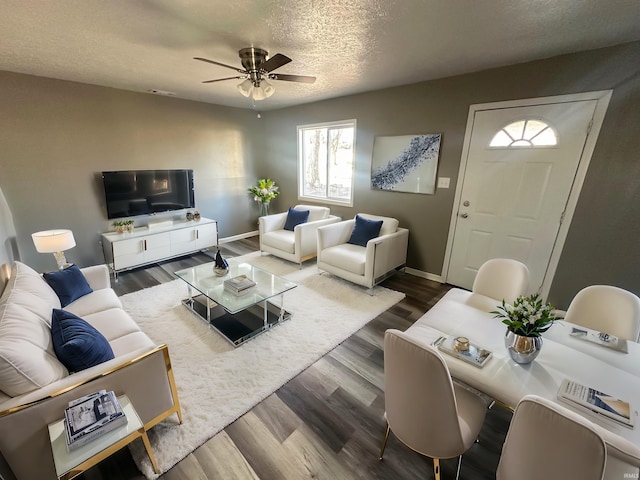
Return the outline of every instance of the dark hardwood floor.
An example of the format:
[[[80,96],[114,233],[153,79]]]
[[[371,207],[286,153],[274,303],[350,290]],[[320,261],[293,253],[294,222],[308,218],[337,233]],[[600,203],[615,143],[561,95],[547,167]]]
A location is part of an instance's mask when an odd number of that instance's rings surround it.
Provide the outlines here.
[[[384,331],[389,328],[405,329],[426,312],[451,287],[403,273],[384,281],[383,286],[406,293],[405,299],[380,315],[355,334],[203,445],[161,477],[166,480],[189,479],[252,479],[271,480],[294,479],[370,479],[401,480],[433,478],[432,460],[410,450],[391,435],[382,461],[377,461],[384,428],[383,356],[382,345]],[[511,416],[508,410],[494,406],[488,413],[478,442],[463,457],[460,478],[468,480],[494,479],[501,449]],[[208,255],[198,254],[120,274],[115,290],[120,295],[175,279],[173,271],[212,260]],[[126,448],[82,475],[86,480],[140,480],[144,478],[133,462]],[[258,250],[258,237],[221,245],[221,251],[224,256],[237,256]],[[457,459],[440,461],[443,479],[454,479]]]

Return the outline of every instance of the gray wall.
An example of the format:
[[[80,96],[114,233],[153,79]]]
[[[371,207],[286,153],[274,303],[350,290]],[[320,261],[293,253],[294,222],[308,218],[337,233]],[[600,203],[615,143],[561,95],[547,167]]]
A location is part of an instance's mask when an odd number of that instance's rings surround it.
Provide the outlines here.
[[[640,229],[640,134],[640,42],[529,63],[263,113],[260,121],[254,112],[23,75],[0,72],[0,111],[4,120],[0,135],[0,185],[13,214],[21,259],[39,270],[54,269],[53,256],[36,253],[29,234],[47,228],[71,228],[79,245],[67,253],[68,259],[82,265],[100,263],[99,233],[111,229],[105,215],[98,171],[140,168],[191,168],[195,169],[198,208],[203,215],[218,219],[222,237],[256,230],[257,207],[245,190],[257,177],[271,176],[283,192],[273,203],[271,211],[281,211],[298,202],[296,175],[296,125],[355,118],[358,122],[356,152],[356,191],[354,208],[332,207],[333,212],[347,218],[360,211],[396,216],[410,231],[408,266],[431,273],[441,274],[468,110],[471,104],[610,89],[614,91],[552,288],[550,300],[563,309],[579,289],[593,283],[615,284],[640,294],[638,233]],[[451,188],[426,195],[371,190],[369,180],[374,136],[411,133],[443,133],[438,175],[452,178]]]
[[[269,155],[270,175],[280,183],[282,192],[275,202],[282,209],[297,202],[296,169],[296,125],[357,118],[356,163],[356,190],[353,208],[333,207],[332,213],[351,218],[359,211],[394,216],[400,219],[401,225],[410,229],[408,266],[437,275],[442,272],[447,238],[469,107],[473,104],[611,89],[613,94],[574,217],[549,298],[558,307],[565,308],[578,290],[590,284],[614,284],[640,294],[640,251],[637,240],[640,227],[640,134],[640,42],[557,57],[539,61],[315,103],[264,114]],[[374,190],[370,190],[370,173],[373,142],[376,135],[395,135],[417,133],[443,133],[438,176],[451,177],[451,189],[439,189],[434,196]]]
[[[197,208],[203,216],[218,220],[221,237],[256,230],[257,209],[246,190],[258,175],[254,170],[254,147],[258,145],[263,123],[250,111],[25,75],[0,72],[0,110],[3,119],[0,137],[0,186],[13,215],[21,260],[41,271],[55,269],[54,255],[37,253],[29,235],[35,231],[57,228],[70,228],[73,232],[78,246],[66,252],[67,260],[82,266],[104,262],[98,234],[113,229],[106,217],[100,172],[106,170],[190,168],[194,170]],[[136,226],[175,216],[171,214],[159,214],[153,217],[136,217]]]

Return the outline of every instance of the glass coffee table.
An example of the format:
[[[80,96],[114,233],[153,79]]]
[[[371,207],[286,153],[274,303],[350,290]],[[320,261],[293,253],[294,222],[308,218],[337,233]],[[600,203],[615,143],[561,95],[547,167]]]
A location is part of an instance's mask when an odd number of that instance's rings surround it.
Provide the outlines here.
[[[240,263],[229,258],[229,273],[224,276],[218,276],[213,272],[214,263],[208,263],[174,272],[176,276],[188,284],[189,296],[181,302],[195,313],[205,320],[225,338],[236,347],[290,318],[292,314],[284,309],[284,293],[296,287],[296,284],[276,275],[247,263]],[[234,294],[224,288],[223,281],[244,274],[257,284],[241,295]],[[279,297],[279,306],[268,300]]]

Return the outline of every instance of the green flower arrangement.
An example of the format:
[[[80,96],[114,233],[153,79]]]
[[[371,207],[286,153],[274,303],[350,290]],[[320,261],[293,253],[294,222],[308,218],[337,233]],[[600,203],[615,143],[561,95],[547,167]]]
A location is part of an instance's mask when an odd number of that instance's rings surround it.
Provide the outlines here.
[[[117,220],[113,222],[113,224],[117,233],[122,233],[126,231],[131,232],[133,231],[134,220]]]
[[[280,194],[279,190],[274,181],[268,178],[264,179],[259,179],[256,184],[248,189],[248,192],[252,194],[255,201],[264,204],[268,204],[269,202]]]
[[[491,312],[497,318],[501,318],[503,323],[507,326],[509,330],[518,335],[530,337],[540,337],[542,333],[549,329],[557,318],[552,314],[554,307],[547,303],[544,303],[537,293],[529,296],[519,296],[512,305],[507,303],[503,300],[501,306],[498,306],[498,310]]]

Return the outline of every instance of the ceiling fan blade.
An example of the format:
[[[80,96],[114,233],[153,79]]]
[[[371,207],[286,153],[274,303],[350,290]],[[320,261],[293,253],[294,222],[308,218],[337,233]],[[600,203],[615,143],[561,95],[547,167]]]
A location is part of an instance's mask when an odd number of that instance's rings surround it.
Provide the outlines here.
[[[194,57],[195,60],[197,60],[208,63],[228,68],[232,69],[241,73],[246,73],[246,71],[241,69],[240,68],[228,65],[215,61],[199,57]]]
[[[204,81],[201,83],[211,83],[228,80],[235,79],[242,79],[247,78],[244,76],[236,76],[232,77],[228,77],[219,79],[216,79]]]
[[[259,68],[267,72],[270,72],[292,61],[290,58],[282,54],[278,53],[264,62],[259,65]]]
[[[275,80],[288,81],[304,83],[308,83],[311,84],[315,82],[316,78],[311,76],[292,75],[282,74],[270,74],[268,78]]]

